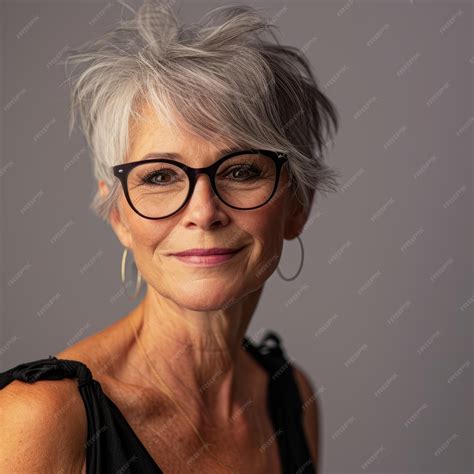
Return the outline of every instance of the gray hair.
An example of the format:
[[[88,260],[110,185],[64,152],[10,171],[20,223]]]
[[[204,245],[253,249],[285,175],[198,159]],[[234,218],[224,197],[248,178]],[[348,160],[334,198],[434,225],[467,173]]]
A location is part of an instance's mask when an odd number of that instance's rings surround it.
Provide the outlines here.
[[[289,160],[290,185],[295,197],[308,210],[314,191],[324,193],[337,190],[340,173],[323,162],[323,153],[338,129],[338,114],[333,104],[320,90],[307,58],[297,47],[280,44],[272,28],[277,28],[262,15],[260,9],[244,5],[216,7],[206,13],[199,22],[186,25],[181,25],[167,1],[145,0],[132,19],[119,21],[118,25],[98,39],[87,42],[67,53],[64,65],[72,64],[79,73],[67,78],[72,85],[69,136],[74,128],[76,112],[92,155],[95,179],[105,181],[111,191],[104,199],[98,190],[90,206],[97,216],[107,221],[121,191],[120,185],[110,168],[125,161],[130,149],[130,133],[135,120],[142,118],[140,106],[146,103],[169,122],[207,140],[227,141],[230,145],[287,152]]]

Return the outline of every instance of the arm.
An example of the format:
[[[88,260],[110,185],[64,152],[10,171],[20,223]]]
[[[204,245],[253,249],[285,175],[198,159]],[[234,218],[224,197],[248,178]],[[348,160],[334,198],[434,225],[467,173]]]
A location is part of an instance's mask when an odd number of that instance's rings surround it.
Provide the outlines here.
[[[58,381],[40,381],[30,384],[16,380],[0,391],[0,472],[57,473],[80,473],[85,459],[85,444],[87,436],[87,420],[84,406],[77,387],[77,383],[73,380],[66,379]]]

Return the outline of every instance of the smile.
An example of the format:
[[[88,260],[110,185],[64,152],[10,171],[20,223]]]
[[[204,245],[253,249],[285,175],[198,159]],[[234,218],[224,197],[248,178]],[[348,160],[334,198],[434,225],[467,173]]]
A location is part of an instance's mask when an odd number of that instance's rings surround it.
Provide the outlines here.
[[[185,263],[196,266],[203,266],[205,267],[218,265],[229,261],[242,250],[242,248],[234,252],[225,254],[201,255],[189,255],[187,256],[173,255],[173,257]]]

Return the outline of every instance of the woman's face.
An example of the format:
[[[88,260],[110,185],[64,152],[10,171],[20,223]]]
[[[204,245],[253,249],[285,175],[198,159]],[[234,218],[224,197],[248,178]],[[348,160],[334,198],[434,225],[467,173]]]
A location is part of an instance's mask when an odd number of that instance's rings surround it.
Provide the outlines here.
[[[240,211],[227,206],[215,196],[206,174],[198,176],[193,194],[185,207],[175,214],[165,219],[155,220],[146,219],[135,213],[121,192],[117,207],[111,214],[110,222],[122,244],[133,252],[137,267],[145,281],[160,294],[170,299],[180,306],[199,311],[218,309],[260,288],[277,267],[283,244],[283,238],[291,239],[300,233],[307,217],[291,196],[288,180],[287,164],[282,170],[278,187],[272,199],[262,207],[252,210]],[[147,113],[147,121],[137,123],[133,130],[130,153],[126,161],[139,161],[148,153],[171,152],[181,155],[183,162],[192,167],[207,167],[220,157],[226,144],[217,144],[186,134],[180,129],[159,121],[155,114]],[[228,261],[212,266],[198,266],[187,263],[169,254],[193,248],[207,248],[212,247],[243,248]],[[99,186],[103,193],[109,191],[102,181]]]

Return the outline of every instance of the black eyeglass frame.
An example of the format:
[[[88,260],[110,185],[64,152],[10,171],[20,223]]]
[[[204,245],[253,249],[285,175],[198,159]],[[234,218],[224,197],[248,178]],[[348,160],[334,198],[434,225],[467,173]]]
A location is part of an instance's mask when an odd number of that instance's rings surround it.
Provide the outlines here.
[[[279,183],[282,166],[288,161],[287,154],[270,150],[259,150],[251,149],[249,150],[240,150],[224,155],[210,166],[201,168],[194,168],[180,162],[173,160],[161,158],[142,160],[112,166],[113,173],[120,181],[127,201],[131,208],[139,215],[144,218],[152,220],[164,219],[175,214],[185,207],[193,193],[198,174],[206,174],[208,177],[215,195],[226,205],[232,208],[240,210],[251,210],[261,207],[269,202],[274,195]],[[133,204],[129,195],[127,182],[128,176],[131,170],[140,165],[146,163],[156,163],[158,162],[169,163],[182,169],[186,174],[190,182],[188,193],[182,205],[175,211],[165,216],[159,217],[152,217],[146,216],[138,211]],[[276,176],[275,183],[272,192],[266,201],[260,205],[249,208],[239,208],[228,203],[220,196],[215,183],[215,176],[220,165],[228,159],[243,154],[262,154],[271,158],[275,162]]]

